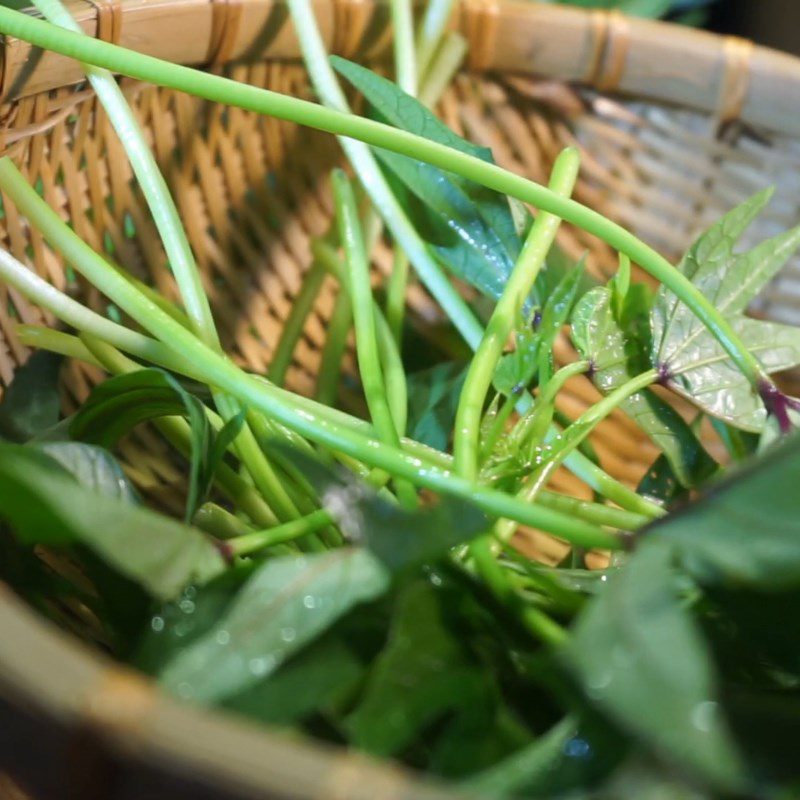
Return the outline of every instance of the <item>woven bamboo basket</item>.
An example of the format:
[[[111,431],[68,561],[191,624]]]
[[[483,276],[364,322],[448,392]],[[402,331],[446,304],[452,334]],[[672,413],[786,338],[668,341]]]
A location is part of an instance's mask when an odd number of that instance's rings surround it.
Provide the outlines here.
[[[456,8],[451,23],[469,40],[468,62],[438,107],[449,126],[492,149],[500,164],[542,182],[561,147],[577,143],[585,157],[575,197],[622,223],[674,259],[703,227],[746,196],[770,183],[777,187],[774,201],[748,235],[756,240],[793,225],[800,217],[800,60],[740,41],[663,24],[549,5],[474,0]],[[53,629],[0,586],[0,797],[19,798],[371,798],[443,798],[453,796],[396,768],[269,733],[230,717],[181,706],[65,633]],[[332,137],[123,79],[178,203],[228,350],[243,367],[263,373],[310,258],[309,240],[326,229],[331,211],[326,175],[341,158]],[[173,297],[175,292],[158,239],[114,133],[74,63],[8,38],[2,48],[0,145],[87,242]],[[312,97],[285,6],[278,0],[72,0],[71,9],[89,34],[173,61],[220,70],[239,80],[303,97]],[[317,0],[316,11],[328,48],[347,57],[376,64],[385,63],[391,43],[387,6],[373,0]],[[61,260],[3,197],[2,245],[52,283],[103,310],[103,299],[73,279]],[[168,509],[179,498],[183,472],[155,435],[144,430],[124,441],[120,455],[137,486]],[[606,469],[634,486],[654,458],[655,450],[626,418],[618,414],[602,425],[594,442]],[[53,324],[48,315],[0,285],[0,392],[29,353],[15,338],[16,322]],[[312,392],[336,287],[325,285],[287,375],[290,389]],[[800,260],[788,265],[753,310],[777,321],[800,323]],[[590,268],[600,275],[615,267],[611,251],[582,232],[564,227],[559,244],[572,257],[588,251]],[[87,366],[68,362],[63,378],[65,410],[80,402],[100,376]],[[562,410],[574,417],[596,396],[579,380],[561,397]],[[437,308],[417,285],[408,302],[422,326],[438,322]],[[528,544],[543,557],[558,557],[559,544],[530,531]],[[390,266],[389,252],[378,249],[374,261],[376,281]],[[559,476],[560,489],[580,491],[565,474]]]

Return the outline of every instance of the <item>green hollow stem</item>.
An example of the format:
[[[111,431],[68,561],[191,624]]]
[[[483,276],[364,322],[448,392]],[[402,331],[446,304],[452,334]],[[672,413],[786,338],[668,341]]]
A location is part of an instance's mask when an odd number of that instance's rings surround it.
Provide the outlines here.
[[[753,385],[773,385],[759,363],[742,342],[729,323],[699,289],[662,256],[622,227],[589,208],[531,181],[478,158],[396,128],[348,113],[165,61],[67,31],[8,8],[0,7],[0,31],[45,49],[142,80],[183,91],[213,101],[273,116],[403,154],[413,153],[414,157],[549,212],[597,237],[628,257],[672,291],[693,311],[720,343],[732,360]],[[452,287],[437,266],[436,271],[449,288],[442,288],[434,277],[437,291],[431,290],[465,338],[475,346],[480,337],[479,324],[463,301],[455,304],[449,296]],[[297,18],[310,8],[305,0],[290,0],[297,28],[308,31],[309,21]],[[390,227],[397,205],[395,201],[389,204],[378,203],[377,208]],[[408,256],[418,270],[416,245]],[[405,237],[392,230],[408,252]],[[320,40],[321,57],[324,61],[324,49]],[[315,37],[320,38],[311,19]],[[399,217],[408,222],[401,209]],[[419,262],[431,260],[427,255]]]
[[[432,109],[451,82],[467,53],[468,45],[465,38],[456,32],[449,32],[443,38],[421,85],[418,100],[426,106]]]
[[[407,386],[405,372],[400,353],[387,321],[378,304],[372,300],[372,313],[374,318],[380,364],[384,373],[388,403],[395,426],[399,436],[405,432],[408,409]],[[326,242],[317,241],[312,244],[312,253],[339,282],[349,296],[347,273],[335,249]],[[334,329],[332,320],[329,330]]]
[[[284,323],[279,341],[270,363],[268,374],[270,381],[279,386],[284,383],[286,374],[291,363],[294,351],[298,341],[301,337],[304,325],[318,295],[325,277],[325,271],[322,265],[315,262],[311,266],[304,278],[302,286],[293,303],[290,311]]]
[[[568,453],[580,444],[593,430],[603,420],[627,398],[651,385],[659,379],[658,370],[650,370],[630,380],[610,393],[586,411],[560,435],[560,446],[546,464],[532,475],[530,480],[517,495],[518,499],[534,503]],[[509,542],[518,525],[507,519],[497,521],[494,530],[494,536],[497,542]]]
[[[399,350],[402,345],[402,333],[409,273],[409,262],[407,256],[399,247],[395,247],[391,272],[386,289],[385,314],[391,335]]]
[[[191,249],[174,202],[138,122],[113,75],[105,69],[85,62],[82,65],[96,94],[119,138],[143,193],[164,246],[187,312],[196,331],[207,345],[219,347],[219,342],[209,304]],[[78,36],[84,36],[83,31],[60,0],[31,0],[37,9],[50,21]]]
[[[240,556],[250,555],[275,545],[299,540],[307,537],[334,523],[333,516],[326,510],[320,509],[290,522],[273,527],[244,534],[227,540],[228,549],[233,555]]]
[[[361,378],[370,415],[379,438],[389,446],[400,448],[400,439],[386,394],[386,389],[379,351],[369,268],[353,188],[343,171],[335,169],[332,180],[340,240],[343,246],[347,268],[347,286],[351,299],[356,337],[356,350]],[[416,493],[411,485],[404,481],[397,484],[398,495],[404,504],[413,508],[416,504]]]
[[[556,236],[561,221],[557,216],[541,211],[536,217],[517,261],[490,318],[483,337],[470,364],[461,393],[456,415],[454,438],[454,465],[456,473],[469,480],[476,480],[479,471],[480,453],[480,423],[487,393],[491,385],[495,369],[524,302],[532,287]],[[556,158],[549,187],[558,195],[570,195],[578,175],[580,157],[576,148],[567,148]]]
[[[440,42],[446,27],[454,4],[454,0],[429,0],[419,24],[416,36],[416,45],[417,67],[420,76],[425,76],[429,65]]]
[[[236,397],[240,403],[259,411],[278,423],[313,441],[334,451],[341,451],[373,467],[387,470],[396,478],[403,478],[419,486],[470,501],[489,515],[508,518],[557,534],[579,546],[619,548],[622,544],[617,537],[596,526],[540,506],[524,503],[499,491],[477,485],[473,482],[453,477],[446,469],[425,466],[420,458],[367,436],[360,435],[333,420],[320,418],[294,403],[288,403],[277,394],[280,390],[241,370],[228,359],[209,348],[167,314],[147,300],[74,233],[27,183],[8,159],[0,159],[0,184],[21,212],[34,222],[48,242],[58,250],[101,291],[146,329],[194,363],[204,382]]]
[[[347,346],[347,342],[352,322],[352,308],[349,294],[341,283],[340,288],[336,298],[330,320],[328,324],[326,341],[322,351],[319,371],[317,376],[316,399],[319,404],[326,406],[333,406],[337,399],[343,361]]]
[[[390,0],[391,15],[393,30],[393,38],[395,73],[396,81],[399,87],[409,95],[415,96],[417,92],[417,84],[418,80],[413,25],[413,16],[411,0]]]
[[[70,334],[42,326],[20,324],[16,329],[17,336],[20,342],[29,347],[46,350],[66,357],[75,359],[102,369],[103,365],[89,350],[81,340]]]
[[[246,535],[253,531],[241,519],[215,503],[206,501],[197,511],[191,523],[218,539],[227,540]]]
[[[662,273],[667,276],[665,283],[679,283],[678,294],[686,287],[681,275],[665,260],[622,228],[574,201],[563,202],[543,187],[491,165],[409,133],[340,111],[168,62],[87,37],[76,35],[24,14],[0,6],[0,31],[46,49],[133,77],[210,100],[291,121],[310,127],[345,136],[402,153],[411,152],[419,158],[554,213],[594,233],[609,243],[619,240],[624,251],[653,274]],[[482,328],[466,304],[429,256],[423,244],[397,205],[384,196],[383,211],[407,232],[403,246],[408,254],[410,246],[418,260],[412,260],[423,281],[469,345],[475,349],[482,336]],[[582,454],[575,452],[564,462],[572,472],[597,491],[630,510],[655,513],[657,508],[605,473]],[[517,409],[523,414],[530,402],[530,397],[522,397]]]

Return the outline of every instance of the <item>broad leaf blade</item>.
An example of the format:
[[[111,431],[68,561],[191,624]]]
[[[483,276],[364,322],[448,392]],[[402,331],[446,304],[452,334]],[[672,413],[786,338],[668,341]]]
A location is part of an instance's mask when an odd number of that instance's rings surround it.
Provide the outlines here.
[[[244,690],[273,673],[278,666],[307,643],[313,640],[353,606],[381,595],[389,587],[389,573],[369,552],[360,548],[344,548],[326,553],[269,560],[257,570],[234,600],[227,612],[211,630],[171,660],[159,676],[162,685],[181,696],[202,703],[218,701]]]
[[[739,585],[769,591],[800,587],[800,504],[797,488],[800,471],[800,436],[796,434],[777,445],[763,456],[738,469],[728,478],[711,489],[704,498],[647,529],[642,536],[668,543],[676,549],[685,569],[703,584]]]
[[[579,617],[565,652],[567,663],[593,702],[622,726],[645,741],[663,758],[700,774],[722,787],[733,788],[741,783],[741,765],[723,720],[718,717],[714,676],[710,658],[698,629],[677,595],[672,569],[672,550],[661,542],[643,546],[628,563],[610,578],[604,591],[593,600]]]
[[[408,429],[410,437],[430,446],[443,451],[448,448],[454,423],[461,390],[466,376],[466,367],[460,362],[446,362],[425,370],[413,373],[408,376],[408,392],[409,402]]]
[[[139,583],[156,598],[169,599],[177,595],[187,583],[207,581],[224,569],[224,563],[216,547],[199,531],[144,508],[82,488],[55,460],[33,448],[3,444],[0,448],[0,515],[10,522],[20,540],[28,544],[58,544],[81,543],[89,547],[116,570]]]

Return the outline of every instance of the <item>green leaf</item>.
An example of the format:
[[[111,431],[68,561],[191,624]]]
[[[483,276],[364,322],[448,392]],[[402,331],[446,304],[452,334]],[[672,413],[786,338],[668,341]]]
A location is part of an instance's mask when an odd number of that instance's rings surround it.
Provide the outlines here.
[[[800,331],[793,327],[753,320],[742,316],[749,303],[795,252],[800,242],[800,227],[766,241],[746,253],[734,254],[733,248],[745,229],[769,200],[771,192],[762,192],[730,212],[697,240],[684,257],[679,268],[728,320],[749,350],[759,359],[769,374],[800,364]],[[657,293],[651,316],[653,334],[652,361],[668,374],[670,388],[689,399],[709,414],[741,429],[757,432],[763,429],[766,413],[762,401],[753,391],[746,377],[733,365],[725,351],[696,315],[663,285]]]
[[[136,490],[128,479],[114,456],[106,450],[96,446],[73,442],[43,442],[29,445],[43,452],[56,461],[75,478],[80,485],[91,491],[126,502],[136,504],[140,502]]]
[[[639,373],[631,370],[631,361],[638,362],[636,345],[626,336],[612,312],[612,293],[607,287],[597,287],[584,295],[577,305],[572,316],[572,339],[581,357],[589,361],[594,367],[593,382],[606,395]],[[683,418],[667,403],[649,389],[632,395],[620,406],[654,442],[665,455],[675,476],[683,487],[698,486],[717,469],[716,462],[710,457]]]
[[[37,449],[15,445],[0,445],[0,516],[8,521],[24,544],[84,544],[119,572],[137,582],[156,598],[167,599],[174,597],[190,582],[202,582],[221,572],[225,565],[216,547],[199,531],[141,507],[84,488],[52,458]]]
[[[431,583],[418,581],[408,587],[397,601],[389,642],[372,667],[361,701],[345,722],[352,744],[374,755],[387,756],[398,753],[412,743],[424,729],[455,708],[475,701],[475,695],[480,693],[484,679],[474,663],[467,661],[463,646],[447,625],[439,596]]]
[[[407,379],[409,403],[408,425],[409,437],[442,451],[448,448],[451,432],[453,428],[461,390],[466,376],[466,366],[459,362],[445,362],[428,369],[410,374]]]
[[[62,357],[47,351],[37,351],[15,373],[13,381],[6,389],[0,404],[0,437],[15,442],[24,442],[55,425],[58,421],[60,409],[60,400],[58,392],[58,379]]]
[[[628,731],[649,744],[660,757],[706,778],[720,788],[741,788],[741,764],[724,722],[719,716],[713,666],[698,629],[677,594],[670,547],[656,541],[642,547],[623,568],[609,578],[605,590],[586,606],[575,624],[573,634],[564,651],[566,662],[593,703]]]
[[[240,431],[244,421],[243,412],[230,419],[217,434],[213,431],[204,404],[168,373],[160,369],[150,368],[110,378],[95,388],[71,421],[69,431],[72,438],[110,448],[122,437],[143,422],[166,416],[183,416],[188,420],[191,432],[190,476],[185,521],[192,520],[197,509],[206,500],[215,472],[228,448]]]
[[[362,678],[365,670],[364,666],[351,647],[340,637],[325,635],[300,652],[265,680],[224,701],[223,706],[264,723],[283,726],[295,724],[332,703],[343,694],[351,691]]]
[[[449,270],[492,298],[499,297],[520,251],[521,244],[516,223],[507,197],[470,181],[410,157],[375,148],[375,153],[391,172],[428,210],[427,218],[418,227],[428,238],[436,254]],[[333,66],[363,94],[383,120],[397,127],[493,163],[490,150],[472,144],[458,136],[414,98],[406,94],[393,83],[365,68],[334,55],[331,59]]]
[[[307,556],[292,556],[269,560],[260,566],[236,597],[227,611],[208,632],[175,656],[160,673],[160,682],[164,687],[182,697],[202,703],[219,701],[244,690],[273,673],[280,664],[322,633],[336,620],[358,603],[372,599],[384,593],[389,585],[389,574],[375,558],[362,548],[344,548],[335,551]]]
[[[467,501],[443,496],[435,506],[409,511],[381,499],[371,488],[355,479],[351,473],[341,470],[335,471],[299,452],[281,448],[289,460],[296,464],[317,492],[325,508],[333,515],[342,531],[356,544],[365,544],[390,571],[395,572],[437,560],[447,553],[450,548],[468,541],[489,528],[490,522],[484,513]]]
[[[764,455],[731,472],[727,479],[715,485],[698,501],[654,524],[641,534],[646,538],[669,543],[675,548],[685,569],[702,584],[738,585],[774,591],[800,586],[800,501],[797,490],[797,478],[800,473],[800,435],[794,435],[778,443]]]

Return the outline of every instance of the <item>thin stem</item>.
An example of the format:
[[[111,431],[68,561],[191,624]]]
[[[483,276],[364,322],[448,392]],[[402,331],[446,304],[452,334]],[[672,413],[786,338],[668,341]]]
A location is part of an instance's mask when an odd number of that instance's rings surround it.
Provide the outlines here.
[[[475,480],[479,470],[479,446],[480,422],[486,395],[491,385],[495,369],[522,306],[532,287],[555,238],[561,220],[552,214],[539,212],[513,270],[494,309],[481,342],[470,365],[460,397],[456,416],[454,438],[454,462],[456,473],[470,480]],[[554,165],[550,185],[558,195],[568,195],[573,189],[578,172],[580,155],[575,148],[567,148],[559,156]]]
[[[296,345],[302,334],[304,325],[320,291],[325,275],[325,269],[315,261],[310,268],[304,278],[302,286],[294,301],[282,328],[281,335],[270,364],[268,375],[269,379],[276,385],[282,385],[291,362]]]
[[[352,308],[349,295],[344,286],[340,284],[340,288],[334,304],[333,311],[327,329],[327,338],[321,354],[320,366],[317,378],[316,401],[325,406],[331,406],[337,401],[342,364],[352,323]]]
[[[494,420],[488,432],[484,438],[481,444],[480,456],[482,460],[488,457],[492,452],[497,442],[501,435],[505,430],[506,423],[514,410],[516,397],[511,394],[505,397],[500,410],[496,412]]]
[[[558,493],[543,490],[537,496],[538,502],[549,508],[563,511],[572,515],[599,525],[606,525],[621,530],[633,531],[643,526],[651,521],[650,517],[598,503],[583,500]]]
[[[468,49],[468,45],[465,38],[456,32],[450,32],[445,35],[427,72],[421,86],[418,99],[427,107],[433,108],[449,85],[460,66]]]
[[[559,215],[593,233],[623,251],[657,277],[664,275],[663,281],[681,297],[681,275],[661,257],[622,229],[591,210],[571,201],[564,202],[544,188],[496,167],[403,131],[346,113],[164,61],[84,36],[78,36],[0,5],[0,31],[46,49],[133,77],[218,102],[349,137],[402,153],[413,152],[416,157]],[[385,185],[375,164],[368,177],[377,178],[383,216],[395,221],[405,234],[402,241],[424,283],[470,346],[476,348],[483,333],[478,321],[429,255],[424,245],[391,195],[385,197]],[[592,488],[627,508],[657,515],[662,511],[620,483],[578,452],[573,452],[564,464]],[[315,43],[316,61],[327,63],[321,40]],[[523,414],[531,402],[527,395],[520,399],[518,410]],[[728,338],[741,350],[735,338]]]
[[[226,540],[245,535],[253,531],[242,520],[215,503],[206,501],[197,511],[192,521],[193,524],[216,538]]]
[[[407,256],[399,247],[395,247],[393,258],[392,269],[389,279],[386,292],[386,318],[389,329],[398,349],[402,347],[402,333],[409,273],[409,262]]]
[[[416,50],[419,75],[424,76],[432,57],[438,46],[449,19],[454,0],[429,0],[418,29],[416,39]]]
[[[342,170],[335,170],[332,179],[340,239],[343,244],[348,271],[346,284],[351,297],[356,336],[356,349],[360,373],[369,411],[379,438],[390,446],[399,448],[400,442],[398,433],[386,395],[386,390],[379,352],[368,263],[358,216],[355,196],[352,186]],[[403,482],[396,487],[404,504],[416,505],[416,493],[410,485]]]
[[[547,211],[597,237],[624,254],[676,294],[708,328],[752,385],[774,386],[730,324],[697,287],[662,256],[619,225],[575,201],[563,197],[531,181],[471,155],[378,122],[179,65],[173,64],[101,41],[80,36],[8,8],[0,7],[0,32],[53,51],[142,80],[173,88],[210,100],[273,116],[403,154],[413,153],[414,157]],[[417,247],[425,247],[390,193],[388,197],[371,195],[379,211],[405,249],[422,278],[466,340],[475,346],[480,337],[480,325],[427,252],[421,255]],[[307,0],[289,0],[300,38],[316,38],[312,71],[329,70],[322,43],[311,16]],[[337,83],[335,93],[343,98]]]
[[[232,554],[240,556],[249,555],[272,546],[301,539],[326,527],[334,521],[332,516],[327,510],[321,509],[287,523],[263,530],[250,532],[227,540],[227,544]]]
[[[103,368],[101,364],[80,339],[72,335],[43,326],[19,324],[16,329],[17,337],[22,344],[34,348],[45,350],[78,360],[96,367]]]
[[[593,430],[603,420],[627,398],[653,384],[659,377],[658,370],[650,370],[630,380],[610,393],[582,414],[561,436],[561,446],[541,469],[534,473],[526,486],[521,489],[516,497],[527,502],[534,502],[547,484],[556,470],[563,462],[567,454],[580,444]],[[500,542],[508,542],[515,532],[517,524],[509,520],[501,520],[495,525],[494,536]]]
[[[399,87],[408,94],[415,96],[417,91],[417,71],[413,27],[412,6],[410,0],[391,0],[391,12],[393,28],[393,37],[395,72],[396,81]]]

